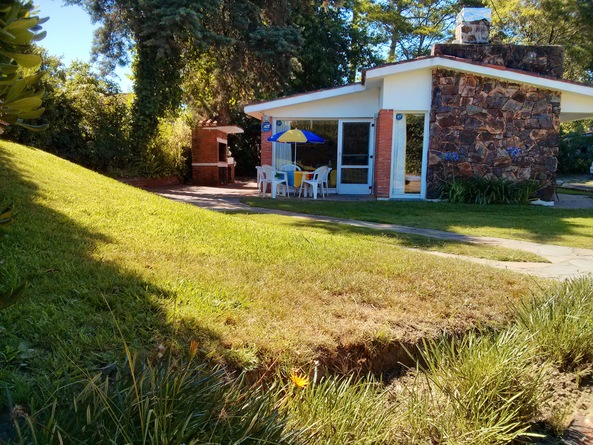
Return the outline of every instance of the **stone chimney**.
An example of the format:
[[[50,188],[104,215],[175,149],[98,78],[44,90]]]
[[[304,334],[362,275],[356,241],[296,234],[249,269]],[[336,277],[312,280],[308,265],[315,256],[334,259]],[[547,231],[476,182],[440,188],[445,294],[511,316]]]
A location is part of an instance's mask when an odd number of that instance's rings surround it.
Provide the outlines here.
[[[491,10],[488,8],[463,8],[456,18],[455,39],[454,43],[461,44],[489,44],[489,37],[491,17]]]

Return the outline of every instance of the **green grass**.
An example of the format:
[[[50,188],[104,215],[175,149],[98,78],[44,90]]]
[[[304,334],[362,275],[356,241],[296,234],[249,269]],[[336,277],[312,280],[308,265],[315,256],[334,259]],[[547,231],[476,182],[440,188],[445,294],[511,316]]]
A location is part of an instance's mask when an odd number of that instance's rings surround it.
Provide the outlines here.
[[[162,343],[173,350],[198,340],[201,357],[237,368],[260,371],[270,365],[306,364],[317,358],[323,367],[347,371],[352,364],[371,366],[380,346],[413,341],[445,330],[458,331],[506,322],[509,316],[508,301],[519,301],[536,282],[522,275],[407,250],[360,235],[297,230],[216,213],[174,202],[112,180],[38,150],[4,142],[0,144],[0,203],[14,203],[14,221],[0,240],[0,295],[24,280],[30,282],[26,299],[0,313],[0,378],[7,383],[16,401],[27,397],[27,381],[62,375],[74,366],[86,369],[104,366],[121,357],[121,340],[117,326],[131,348],[155,352]]]
[[[503,205],[481,205],[426,202],[391,202],[387,201],[365,202],[307,201],[297,200],[274,200],[258,198],[246,198],[242,201],[253,206],[272,208],[301,213],[333,216],[334,217],[449,231],[465,235],[497,237],[574,247],[590,247],[593,236],[593,210],[570,210],[549,208],[537,206]]]
[[[560,194],[579,195],[587,196],[593,198],[593,192],[589,191],[570,188],[559,187],[556,191]]]
[[[344,224],[338,224],[299,218],[278,215],[233,213],[232,215],[240,219],[254,220],[260,223],[289,227],[306,232],[315,232],[347,236],[359,236],[378,243],[425,250],[505,262],[540,262],[545,263],[549,261],[541,256],[525,251],[495,246],[471,244],[422,236],[357,227]]]

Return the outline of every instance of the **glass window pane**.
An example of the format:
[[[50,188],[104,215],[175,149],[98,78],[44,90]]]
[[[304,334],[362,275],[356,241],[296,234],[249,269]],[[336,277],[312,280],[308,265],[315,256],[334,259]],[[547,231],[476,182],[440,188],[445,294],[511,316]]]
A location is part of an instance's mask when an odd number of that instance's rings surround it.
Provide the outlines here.
[[[345,122],[343,125],[343,138],[342,161],[342,165],[368,165],[369,159],[369,149],[370,127],[370,123],[366,122]]]
[[[368,175],[369,171],[368,168],[343,168],[341,171],[341,184],[367,184],[368,180]]]
[[[419,194],[421,185],[422,158],[424,134],[424,115],[416,115],[408,114],[406,117],[406,131],[405,166],[405,182],[404,193]]]
[[[337,162],[338,120],[299,120],[291,122],[291,128],[296,128],[310,131],[322,137],[326,142],[322,144],[312,144],[300,143],[296,144],[296,163],[305,170],[313,170],[318,167],[326,165],[335,169]],[[329,177],[330,187],[336,187],[335,174],[333,170]],[[294,158],[294,144],[292,144],[293,156]]]

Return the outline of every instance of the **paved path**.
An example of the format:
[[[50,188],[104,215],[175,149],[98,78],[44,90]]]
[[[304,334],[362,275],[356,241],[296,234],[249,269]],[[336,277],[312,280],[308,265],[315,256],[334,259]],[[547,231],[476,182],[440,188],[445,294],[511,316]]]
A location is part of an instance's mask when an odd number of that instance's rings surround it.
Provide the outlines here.
[[[256,196],[255,184],[247,182],[220,188],[187,186],[153,189],[155,193],[174,200],[190,203],[211,210],[231,212],[242,211],[252,213],[276,214],[331,223],[347,224],[351,226],[403,233],[454,241],[503,247],[531,252],[548,259],[550,263],[504,262],[429,251],[422,251],[437,256],[455,258],[486,265],[497,268],[510,270],[543,278],[562,280],[569,278],[593,274],[593,249],[588,249],[539,244],[530,242],[490,237],[477,237],[437,230],[417,228],[397,225],[367,222],[315,215],[301,214],[277,210],[252,207],[241,203],[240,198],[247,196]],[[567,202],[576,195],[561,195],[560,202]],[[586,199],[583,205],[588,205],[588,198],[580,197]],[[578,201],[570,201],[574,207]]]

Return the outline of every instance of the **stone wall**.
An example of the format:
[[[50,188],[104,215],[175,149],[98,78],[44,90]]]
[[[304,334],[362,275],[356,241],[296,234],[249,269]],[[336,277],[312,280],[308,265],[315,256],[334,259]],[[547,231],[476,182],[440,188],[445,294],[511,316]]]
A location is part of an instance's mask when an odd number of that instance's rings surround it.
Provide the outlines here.
[[[509,68],[558,78],[562,78],[563,74],[564,48],[560,46],[538,46],[490,44],[486,45],[476,44],[435,44],[432,49],[432,54],[436,56],[452,56],[486,64],[502,66]]]
[[[546,200],[552,199],[556,176],[560,106],[560,93],[554,91],[453,71],[437,69],[433,71],[433,85],[430,123],[429,161],[427,179],[427,198],[439,198],[438,188],[442,180],[445,169],[462,177],[475,176],[507,178],[511,180],[532,179],[540,181],[539,198]],[[456,153],[447,160],[447,153]],[[508,150],[515,147],[520,150]]]

